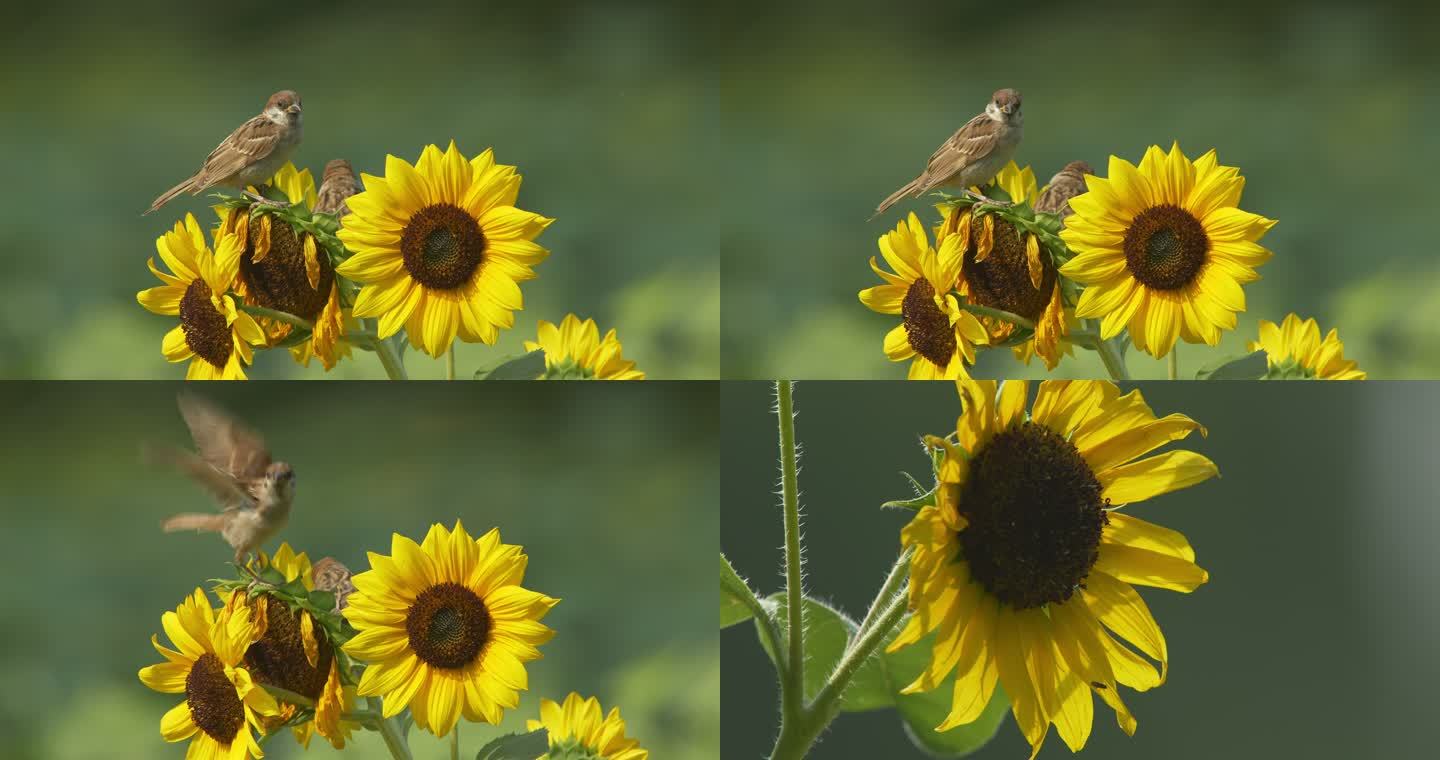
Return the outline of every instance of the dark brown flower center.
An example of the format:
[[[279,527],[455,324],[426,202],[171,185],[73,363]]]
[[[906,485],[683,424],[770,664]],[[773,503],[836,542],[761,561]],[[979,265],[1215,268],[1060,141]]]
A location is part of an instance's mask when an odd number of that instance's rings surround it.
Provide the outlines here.
[[[1080,586],[1097,559],[1102,530],[1108,521],[1101,485],[1074,445],[1043,425],[1025,421],[998,434],[973,457],[968,478],[960,491],[959,510],[970,524],[958,534],[964,557],[974,578],[1002,603],[1019,610],[1066,601]]]
[[[191,668],[185,683],[186,703],[189,708],[193,722],[206,734],[222,744],[229,744],[236,736],[244,724],[245,719],[244,708],[234,685],[226,676],[223,664],[214,653],[205,653],[198,658]]]
[[[407,613],[406,624],[410,647],[419,658],[432,666],[450,669],[460,669],[472,662],[481,652],[488,641],[492,626],[491,617],[482,600],[470,589],[453,582],[446,582],[431,587],[419,594]]]
[[[993,245],[989,254],[983,261],[976,262],[977,243],[984,226],[984,218],[974,218],[971,222],[970,246],[964,253],[963,272],[969,291],[970,302],[983,306],[999,309],[1036,321],[1042,317],[1053,293],[1056,275],[1056,269],[1048,256],[1042,255],[1042,279],[1039,289],[1035,288],[1030,275],[1025,243],[1019,232],[1012,223],[993,215]]]
[[[223,369],[226,365],[233,347],[233,339],[224,314],[217,310],[211,300],[211,289],[203,279],[195,279],[187,288],[180,301],[179,312],[180,321],[187,345],[193,353],[215,367]]]
[[[260,306],[286,312],[314,322],[328,301],[334,278],[334,269],[326,252],[317,246],[316,259],[319,265],[318,287],[311,288],[308,274],[303,239],[289,224],[276,217],[271,217],[268,254],[258,262],[254,261],[254,243],[259,237],[260,216],[250,218],[247,248],[240,258],[240,275],[249,293]]]
[[[306,655],[300,616],[310,614],[304,611],[294,612],[283,602],[273,597],[263,596],[263,602],[266,606],[266,630],[262,637],[247,649],[243,663],[259,683],[281,688],[319,700],[328,677],[334,652],[317,623],[314,634],[318,645],[317,665],[312,666]]]
[[[486,240],[477,220],[467,212],[449,203],[440,203],[423,208],[412,216],[403,230],[400,245],[405,267],[414,279],[429,288],[445,290],[454,289],[466,283],[482,263],[486,245]]]
[[[915,352],[943,369],[953,359],[957,347],[955,335],[947,316],[934,302],[935,291],[930,282],[922,276],[910,286],[902,300],[901,313],[909,344]]]
[[[1209,248],[1209,241],[1202,224],[1189,212],[1177,206],[1167,204],[1149,208],[1137,215],[1126,231],[1123,244],[1128,269],[1137,281],[1149,287],[1161,290],[1175,290],[1190,284],[1207,259]]]

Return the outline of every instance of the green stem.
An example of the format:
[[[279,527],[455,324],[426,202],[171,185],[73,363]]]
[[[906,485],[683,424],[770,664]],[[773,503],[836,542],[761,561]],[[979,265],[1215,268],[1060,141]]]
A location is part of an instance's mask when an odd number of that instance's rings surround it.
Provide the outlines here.
[[[1123,359],[1115,350],[1113,343],[1100,337],[1100,329],[1098,324],[1094,324],[1092,319],[1089,324],[1096,336],[1092,345],[1101,359],[1111,379],[1115,381],[1128,381],[1130,378]]]
[[[413,760],[413,757],[404,738],[400,733],[393,719],[382,719],[377,723],[376,727],[392,757],[396,760]],[[379,711],[380,707],[378,698],[372,696],[369,700],[372,710]]]
[[[974,314],[998,319],[1026,329],[1035,330],[1037,326],[1033,321],[1019,315],[1006,311],[971,303],[963,303],[961,308]]]
[[[454,344],[452,343],[446,355],[446,380],[452,381],[455,380],[455,371],[456,373]]]
[[[450,750],[450,754],[451,760],[459,760],[459,740],[460,724],[456,723],[451,735]]]
[[[908,573],[909,551],[897,560],[850,645],[812,703],[804,708],[798,716],[784,719],[770,760],[800,760],[806,756],[816,740],[840,712],[840,698],[857,671],[878,649],[891,629],[903,618],[907,608],[907,595],[898,592]]]
[[[313,323],[295,315],[289,313],[260,306],[243,304],[237,299],[236,304],[239,309],[253,316],[262,317],[270,319],[303,329],[313,331],[314,327]]]
[[[784,514],[785,558],[786,571],[788,655],[782,671],[782,700],[787,714],[797,716],[803,711],[804,623],[804,611],[802,597],[802,557],[800,543],[799,515],[797,489],[797,459],[794,430],[793,383],[782,380],[776,382],[777,407],[782,474],[782,502]]]
[[[395,352],[389,341],[382,339],[377,339],[374,345],[376,354],[385,370],[389,380],[409,380],[400,357]]]
[[[775,652],[782,662],[785,655],[774,617],[767,611],[747,588],[744,593],[734,593],[732,596],[738,599],[745,605],[759,625],[761,634],[765,639],[770,651]]]
[[[1168,356],[1168,380],[1175,380],[1179,378],[1178,355],[1178,345],[1173,347]]]
[[[308,697],[279,687],[268,685],[263,685],[263,688],[277,700],[302,707],[314,709],[316,705],[314,701]]]

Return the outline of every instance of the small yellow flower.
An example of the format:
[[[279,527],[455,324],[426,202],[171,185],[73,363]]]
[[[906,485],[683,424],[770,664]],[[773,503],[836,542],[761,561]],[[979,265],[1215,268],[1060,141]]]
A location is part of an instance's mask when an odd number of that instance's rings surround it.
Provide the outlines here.
[[[1169,655],[1162,633],[1132,584],[1189,592],[1209,580],[1184,536],[1117,509],[1216,477],[1216,465],[1200,454],[1177,450],[1141,459],[1158,447],[1205,429],[1180,413],[1157,419],[1137,390],[1123,396],[1112,383],[1097,381],[1044,381],[1027,415],[1028,382],[1007,382],[997,396],[995,381],[957,381],[963,407],[953,439],[927,438],[927,444],[943,450],[934,505],[923,507],[901,533],[903,545],[914,548],[909,585],[911,619],[888,650],[914,645],[934,632],[931,664],[903,693],[934,690],[953,677],[952,711],[935,729],[941,732],[977,720],[1000,684],[1009,698],[1017,723],[1036,755],[1052,723],[1073,752],[1084,746],[1092,728],[1092,692],[1116,712],[1121,729],[1132,734],[1137,723],[1119,697],[1120,683],[1143,692],[1165,682]],[[1161,663],[1160,672],[1114,636]]]
[[[879,238],[879,248],[894,274],[880,268],[872,255],[870,267],[886,284],[861,291],[858,298],[869,308],[879,313],[900,315],[903,320],[884,337],[884,349],[888,359],[896,362],[912,359],[907,378],[914,380],[968,377],[966,364],[975,362],[975,344],[985,344],[988,339],[984,328],[974,315],[961,309],[951,292],[959,275],[962,247],[958,236],[951,236],[942,243],[939,251],[930,245],[928,235],[913,211],[896,229]]]
[[[1247,308],[1242,286],[1260,279],[1256,269],[1273,255],[1256,242],[1274,226],[1275,221],[1237,208],[1245,182],[1238,169],[1220,165],[1213,149],[1193,162],[1175,144],[1168,154],[1156,145],[1149,148],[1138,167],[1112,155],[1107,178],[1087,177],[1089,191],[1070,200],[1072,214],[1060,236],[1076,255],[1061,268],[1062,275],[1086,286],[1075,309],[1078,319],[1101,319],[1101,337],[1109,339],[1127,327],[1135,346],[1158,359],[1167,355],[1178,340],[1217,345],[1222,330],[1235,329],[1237,313]]]
[[[625,724],[618,707],[613,707],[607,716],[596,698],[583,699],[578,693],[571,692],[562,705],[547,699],[541,699],[540,720],[527,720],[527,730],[534,731],[543,728],[547,730],[549,743],[553,751],[540,758],[580,756],[597,760],[648,760],[648,751],[640,748],[638,740],[625,737]],[[560,755],[561,750],[572,754]]]
[[[1283,373],[1293,368],[1308,378],[1324,380],[1364,380],[1368,375],[1352,360],[1346,360],[1343,355],[1344,346],[1333,327],[1322,341],[1317,321],[1312,318],[1302,321],[1296,314],[1290,313],[1285,318],[1280,326],[1265,320],[1260,320],[1258,341],[1249,341],[1249,351],[1265,350],[1270,369]]]
[[[514,326],[514,312],[524,308],[519,283],[535,278],[533,267],[549,256],[547,250],[533,242],[554,220],[514,207],[522,179],[513,166],[496,164],[491,149],[468,161],[452,142],[444,153],[435,145],[426,146],[416,166],[394,156],[387,156],[385,177],[363,175],[365,190],[347,199],[350,211],[338,236],[354,254],[337,268],[340,275],[365,284],[352,309],[357,318],[378,317],[378,337],[387,338],[405,327],[411,344],[436,358],[447,351],[457,336],[463,341],[495,344],[500,330]]]
[[[462,715],[468,720],[499,724],[504,710],[518,707],[519,691],[529,689],[525,663],[541,658],[538,647],[550,640],[554,631],[539,622],[559,600],[520,587],[528,560],[519,546],[503,544],[495,529],[473,540],[458,521],[453,532],[436,523],[421,544],[394,533],[391,556],[369,553],[371,569],[351,578],[356,589],[343,613],[360,632],[344,646],[347,653],[368,662],[357,691],[362,696],[383,696],[383,716],[390,717],[409,707],[417,725],[439,736],[447,736]]]
[[[263,720],[280,714],[275,700],[256,682],[241,661],[245,651],[258,634],[243,606],[231,603],[217,613],[199,587],[176,610],[162,615],[162,624],[177,652],[159,644],[157,637],[152,636],[152,645],[168,662],[140,669],[139,678],[147,687],[163,693],[185,694],[185,700],[165,714],[160,723],[162,737],[169,742],[191,741],[186,757],[209,760],[245,760],[264,757],[251,729],[263,732]]]
[[[216,231],[214,251],[206,244],[204,234],[194,216],[188,213],[184,221],[157,239],[157,251],[172,274],[159,271],[151,257],[147,262],[152,273],[164,284],[137,293],[137,301],[152,313],[179,317],[179,324],[166,334],[162,342],[162,352],[169,362],[190,362],[185,379],[247,379],[243,368],[254,360],[251,345],[264,345],[266,340],[261,328],[251,316],[239,310],[229,292],[237,277],[238,261],[244,243],[222,229]]]
[[[646,374],[635,369],[635,363],[622,357],[622,345],[612,327],[601,339],[594,319],[580,320],[575,314],[567,314],[558,327],[544,319],[539,322],[536,341],[524,341],[525,351],[544,350],[547,373],[540,379],[644,380]]]

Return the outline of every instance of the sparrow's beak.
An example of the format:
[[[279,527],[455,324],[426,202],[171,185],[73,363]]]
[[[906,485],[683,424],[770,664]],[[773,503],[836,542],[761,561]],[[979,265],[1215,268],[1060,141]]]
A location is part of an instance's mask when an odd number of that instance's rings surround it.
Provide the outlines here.
[[[302,113],[302,107],[298,104],[293,104],[286,109],[288,113],[298,115]]]

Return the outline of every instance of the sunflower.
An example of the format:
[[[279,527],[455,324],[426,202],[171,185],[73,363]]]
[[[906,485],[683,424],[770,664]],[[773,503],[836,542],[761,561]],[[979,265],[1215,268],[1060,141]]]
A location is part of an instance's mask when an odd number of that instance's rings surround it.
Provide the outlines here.
[[[1178,339],[1216,346],[1222,330],[1236,327],[1236,313],[1246,309],[1243,285],[1260,279],[1256,269],[1273,255],[1257,242],[1276,222],[1237,208],[1245,182],[1237,168],[1219,165],[1213,149],[1192,163],[1175,144],[1168,154],[1155,145],[1149,148],[1138,167],[1113,155],[1109,162],[1109,178],[1087,177],[1088,192],[1070,200],[1073,212],[1060,236],[1076,255],[1061,268],[1061,274],[1086,286],[1076,307],[1077,318],[1101,320],[1101,337],[1112,338],[1128,325],[1133,344],[1158,359],[1168,354]]]
[[[164,284],[137,293],[137,302],[152,313],[179,317],[179,324],[166,334],[162,342],[162,352],[169,362],[191,361],[185,379],[247,379],[243,367],[253,361],[252,345],[265,345],[265,336],[252,316],[238,310],[234,300],[228,293],[235,280],[243,242],[222,229],[216,231],[213,253],[194,215],[187,214],[184,221],[157,239],[157,251],[172,274],[157,269],[152,256],[147,262],[151,272]]]
[[[1013,223],[994,213],[975,215],[971,207],[962,208],[953,204],[941,204],[936,207],[944,219],[935,235],[942,246],[946,238],[956,236],[962,253],[962,265],[956,289],[970,303],[1001,310],[1026,318],[1035,324],[1034,334],[1012,348],[1016,358],[1028,364],[1032,356],[1039,355],[1049,369],[1054,370],[1063,354],[1072,350],[1062,339],[1068,332],[1074,313],[1065,309],[1057,267],[1049,252],[1034,233],[1020,231]],[[1003,188],[1014,204],[1033,205],[1039,193],[1033,172],[1028,166],[1022,170],[1012,161],[996,176],[994,184]],[[980,316],[991,344],[1005,343],[1017,328],[1013,323],[986,316]]]
[[[547,699],[541,699],[540,720],[527,720],[527,730],[534,731],[543,728],[547,730],[551,751],[540,760],[549,758],[582,757],[595,760],[648,760],[648,751],[640,748],[637,740],[625,738],[625,724],[618,707],[613,707],[607,716],[596,698],[582,699],[578,693],[571,692],[562,705]]]
[[[341,714],[353,710],[356,688],[342,684],[339,662],[333,647],[308,611],[292,608],[277,597],[262,594],[246,601],[257,627],[256,640],[247,648],[243,661],[257,683],[286,689],[309,698],[315,703],[314,716],[297,724],[293,722],[299,707],[281,703],[279,715],[266,722],[270,729],[289,723],[298,743],[308,748],[312,736],[317,732],[336,748],[343,748],[357,724],[341,720]],[[256,573],[268,566],[274,567],[289,582],[299,580],[307,592],[315,589],[310,560],[305,552],[296,554],[287,543],[282,543],[272,559],[261,553],[249,567]]]
[[[191,740],[186,757],[192,760],[243,760],[264,755],[250,728],[263,732],[262,720],[280,713],[275,700],[255,682],[241,660],[246,649],[256,636],[256,628],[233,594],[225,608],[214,611],[203,590],[198,589],[175,610],[161,616],[165,632],[178,651],[160,645],[154,635],[151,643],[168,662],[140,669],[139,678],[146,686],[163,693],[185,693],[185,700],[167,712],[161,721],[161,736],[168,742]]]
[[[861,291],[858,298],[870,309],[879,313],[902,315],[902,323],[890,331],[884,339],[884,351],[891,361],[902,361],[913,358],[907,377],[913,380],[969,377],[965,365],[975,361],[974,344],[988,342],[984,328],[974,315],[961,309],[950,291],[955,285],[961,263],[961,250],[958,236],[952,236],[937,250],[930,245],[928,235],[914,212],[878,240],[881,253],[895,274],[882,270],[872,255],[870,267],[886,284]]]
[[[524,308],[519,283],[536,277],[532,267],[547,258],[548,251],[532,241],[554,220],[514,207],[521,181],[513,166],[497,165],[490,149],[468,162],[452,142],[443,154],[436,145],[427,145],[415,167],[394,156],[387,156],[385,178],[363,174],[365,190],[347,199],[352,212],[337,235],[354,254],[338,268],[340,275],[365,284],[354,305],[355,317],[379,317],[379,337],[386,338],[405,326],[411,343],[436,358],[449,349],[457,335],[466,342],[496,343],[500,329],[513,327],[514,311]]]
[[[635,369],[635,362],[623,359],[621,344],[613,328],[601,339],[594,319],[580,320],[575,314],[567,314],[558,327],[548,321],[540,320],[537,332],[537,341],[524,341],[526,351],[544,350],[546,371],[542,379],[644,380],[646,374]]]
[[[330,256],[312,235],[283,221],[281,217],[267,213],[252,214],[249,209],[219,207],[223,231],[236,235],[242,246],[236,290],[247,303],[295,315],[311,322],[315,327],[303,341],[290,346],[292,357],[306,367],[317,356],[327,371],[333,368],[339,359],[350,354],[349,344],[339,340],[348,326]],[[268,186],[278,191],[293,207],[308,212],[314,207],[317,198],[315,182],[309,170],[299,171],[288,161],[271,179]],[[262,317],[258,320],[270,346],[288,342],[295,328],[287,323]]]
[[[462,714],[467,720],[499,724],[504,709],[518,706],[519,691],[529,688],[524,663],[542,657],[537,647],[551,639],[553,631],[538,621],[559,601],[520,587],[528,560],[519,546],[502,544],[498,529],[472,540],[458,520],[453,532],[438,524],[432,526],[422,545],[395,533],[390,557],[370,552],[371,569],[351,579],[356,589],[343,613],[360,632],[344,646],[346,652],[368,662],[357,691],[362,696],[383,696],[383,716],[391,717],[409,706],[417,724],[440,737],[449,733]]]
[[[1156,419],[1137,390],[1122,396],[1112,383],[1097,381],[1046,381],[1040,384],[1032,411],[1026,415],[1027,382],[1007,382],[997,397],[995,381],[957,381],[963,405],[955,440],[928,438],[928,444],[944,451],[937,472],[936,504],[922,508],[902,533],[902,543],[914,547],[909,586],[911,619],[889,648],[893,652],[935,632],[931,663],[905,693],[934,690],[953,669],[955,676],[952,710],[936,730],[944,731],[976,720],[1001,683],[1023,734],[1037,754],[1052,722],[1073,752],[1085,744],[1092,724],[1092,691],[1115,711],[1121,728],[1130,734],[1137,724],[1118,694],[1117,683],[1143,691],[1163,683],[1169,667],[1164,637],[1132,584],[1189,592],[1209,579],[1183,535],[1127,514],[1118,507],[1199,483],[1218,474],[1214,463],[1197,453],[1178,450],[1142,459],[1137,458],[1203,427],[1182,414]],[[1160,671],[1112,636],[1112,632],[1161,664]]]
[[[1313,318],[1302,321],[1296,314],[1290,313],[1279,326],[1266,320],[1260,320],[1259,340],[1247,343],[1249,351],[1264,350],[1272,374],[1283,376],[1298,375],[1307,378],[1325,380],[1364,380],[1368,375],[1352,360],[1346,360],[1343,355],[1344,346],[1334,328],[1322,340],[1317,322]]]

